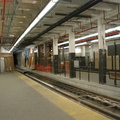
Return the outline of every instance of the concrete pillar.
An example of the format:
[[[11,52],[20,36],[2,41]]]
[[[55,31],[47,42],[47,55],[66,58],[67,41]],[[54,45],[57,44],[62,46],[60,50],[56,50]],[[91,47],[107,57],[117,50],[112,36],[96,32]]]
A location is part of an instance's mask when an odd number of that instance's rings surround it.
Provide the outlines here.
[[[40,64],[40,60],[41,56],[40,51],[40,44],[38,47],[38,64]]]
[[[75,34],[71,29],[69,32],[69,55],[70,69],[70,77],[72,78],[76,77],[75,68],[74,67],[75,53]]]
[[[47,43],[45,41],[44,46],[44,66],[48,65],[47,64]]]
[[[103,18],[103,15],[101,15],[98,19],[98,37],[99,43],[98,41],[99,51],[99,83],[103,84],[106,83],[106,48],[105,33],[105,26]]]
[[[53,62],[54,74],[58,74],[58,39],[54,38],[53,39]]]
[[[82,46],[82,56],[85,56],[85,46]]]
[[[92,63],[93,59],[93,45],[91,45],[90,47],[89,45],[90,53],[90,60]]]

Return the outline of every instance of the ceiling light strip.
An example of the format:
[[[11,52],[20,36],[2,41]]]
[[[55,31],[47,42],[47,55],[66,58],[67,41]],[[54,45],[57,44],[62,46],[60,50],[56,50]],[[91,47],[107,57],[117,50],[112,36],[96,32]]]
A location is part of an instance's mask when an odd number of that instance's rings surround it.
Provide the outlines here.
[[[39,13],[39,14],[29,26],[25,31],[20,37],[10,50],[9,52],[11,52],[18,44],[30,31],[44,16],[56,5],[59,0],[51,0],[47,5],[42,11],[42,12]]]
[[[120,36],[120,34],[112,36],[110,36],[106,37],[105,40],[116,38],[119,38]],[[93,40],[90,42],[94,42],[92,43],[97,42],[98,42],[98,39]]]
[[[98,33],[93,33],[95,34],[88,35],[83,37],[77,38],[76,37],[75,41],[85,40],[84,39],[96,36],[98,36]],[[116,26],[118,27],[108,29],[104,32],[107,33],[117,30],[119,30],[120,32],[120,26]],[[62,45],[67,44],[70,42],[68,41],[60,43],[59,42],[58,46]]]
[[[105,40],[116,38],[119,38],[120,36],[120,34],[112,36],[110,36],[105,38]],[[87,44],[87,42],[82,42],[84,43],[79,43],[75,45],[75,47],[78,46]],[[92,43],[97,42],[98,42],[98,39],[93,40],[91,41]],[[65,49],[70,48],[68,47],[70,46],[66,46],[66,47],[63,48]]]

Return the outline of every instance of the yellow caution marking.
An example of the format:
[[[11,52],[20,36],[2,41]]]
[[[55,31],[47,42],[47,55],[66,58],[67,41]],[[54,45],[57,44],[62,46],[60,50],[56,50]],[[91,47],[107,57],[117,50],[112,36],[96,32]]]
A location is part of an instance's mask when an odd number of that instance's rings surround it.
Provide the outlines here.
[[[61,95],[60,95],[57,93],[48,89],[34,81],[33,81],[29,78],[17,72],[14,73],[16,74],[26,83],[39,93],[47,99],[53,104],[54,104],[65,112],[69,115],[73,117],[73,119],[78,120],[110,120],[110,119],[88,108],[74,102],[75,101],[70,100],[67,98]]]

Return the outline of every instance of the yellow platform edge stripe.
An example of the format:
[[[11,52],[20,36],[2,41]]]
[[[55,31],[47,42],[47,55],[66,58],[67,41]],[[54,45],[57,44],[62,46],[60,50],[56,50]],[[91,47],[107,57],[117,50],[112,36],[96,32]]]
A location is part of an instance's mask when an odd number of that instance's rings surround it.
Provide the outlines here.
[[[53,91],[52,91],[45,87],[41,85],[34,81],[33,81],[29,78],[25,76],[20,73],[16,72],[14,72],[16,75],[28,85],[31,87],[40,94],[47,99],[53,104],[60,108],[63,111],[69,115],[75,120],[111,120],[111,119],[104,116],[88,108],[83,106],[83,105],[78,104],[71,100],[70,100],[67,98]]]

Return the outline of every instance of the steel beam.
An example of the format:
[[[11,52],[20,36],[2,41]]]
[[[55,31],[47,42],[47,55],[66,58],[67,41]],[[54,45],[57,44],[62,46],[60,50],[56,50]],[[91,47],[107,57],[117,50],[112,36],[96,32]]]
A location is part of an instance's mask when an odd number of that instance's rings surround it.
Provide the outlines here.
[[[34,38],[33,37],[33,41],[37,39],[43,35],[56,27],[61,25],[65,22],[74,17],[75,17],[86,10],[99,3],[100,2],[102,2],[102,0],[91,0],[85,4],[81,7],[80,7],[71,13],[69,14],[64,18],[60,20],[47,29],[43,31],[43,32],[39,34]]]

